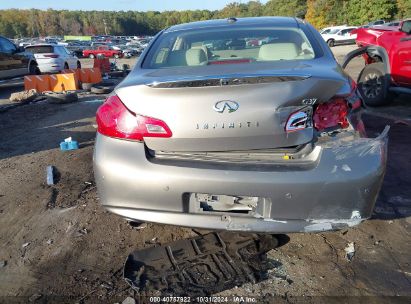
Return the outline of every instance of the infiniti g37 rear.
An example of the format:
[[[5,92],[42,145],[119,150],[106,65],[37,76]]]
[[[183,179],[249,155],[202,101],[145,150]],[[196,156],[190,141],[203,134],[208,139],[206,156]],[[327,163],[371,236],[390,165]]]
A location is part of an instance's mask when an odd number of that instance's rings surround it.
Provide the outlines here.
[[[387,130],[375,139],[366,138],[360,116],[361,101],[356,92],[356,84],[340,68],[327,45],[312,26],[296,18],[269,17],[206,21],[173,26],[159,33],[141,56],[135,68],[97,111],[98,130],[94,156],[94,170],[101,202],[109,210],[128,219],[200,228],[278,233],[323,231],[355,225],[370,216],[385,173]]]

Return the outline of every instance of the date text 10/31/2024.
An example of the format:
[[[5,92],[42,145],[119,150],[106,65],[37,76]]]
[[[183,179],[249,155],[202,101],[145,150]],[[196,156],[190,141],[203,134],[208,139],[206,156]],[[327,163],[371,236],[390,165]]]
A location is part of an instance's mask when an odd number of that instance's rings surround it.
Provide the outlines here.
[[[256,297],[240,296],[233,296],[229,297],[225,296],[203,296],[197,297],[191,298],[193,297],[177,296],[167,296],[161,297],[150,297],[149,300],[150,303],[189,303],[193,302],[198,303],[256,303],[257,301]]]

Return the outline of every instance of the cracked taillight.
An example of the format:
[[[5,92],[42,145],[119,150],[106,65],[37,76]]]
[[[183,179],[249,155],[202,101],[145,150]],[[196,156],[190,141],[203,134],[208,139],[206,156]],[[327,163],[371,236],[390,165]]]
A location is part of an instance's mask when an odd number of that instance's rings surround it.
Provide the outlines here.
[[[118,96],[114,95],[108,98],[98,109],[96,115],[96,119],[98,127],[98,132],[107,136],[123,139],[143,141],[145,137],[157,137],[168,138],[172,136],[172,133],[166,123],[161,120],[136,114],[127,109]]]
[[[351,90],[350,94],[344,95],[338,95],[334,97],[329,101],[324,103],[318,104],[314,112],[313,119],[313,123],[315,128],[320,131],[327,129],[334,128],[341,129],[348,128],[350,124],[348,120],[347,116],[350,110],[355,110],[361,108],[362,104],[361,99],[357,93],[357,85],[355,81],[351,79]]]
[[[319,104],[315,110],[313,117],[314,127],[319,131],[331,128],[348,128],[349,124],[347,117],[348,112],[349,108],[345,99],[341,97],[334,97],[331,101],[324,103]]]

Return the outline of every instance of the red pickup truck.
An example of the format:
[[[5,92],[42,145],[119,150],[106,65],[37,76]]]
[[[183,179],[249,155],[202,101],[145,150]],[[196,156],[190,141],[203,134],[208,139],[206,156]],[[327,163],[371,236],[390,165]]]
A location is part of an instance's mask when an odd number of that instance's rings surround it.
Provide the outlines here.
[[[347,54],[342,65],[343,69],[356,56],[362,55],[365,61],[365,66],[361,72],[358,79],[358,89],[363,98],[365,104],[372,106],[382,105],[390,101],[395,94],[411,94],[411,18],[401,22],[399,27],[386,27],[382,26],[370,28],[361,28],[356,30],[357,36],[356,42],[359,48]]]
[[[122,51],[113,49],[109,46],[105,45],[101,45],[94,48],[90,49],[83,50],[83,57],[88,57],[92,59],[97,57],[97,55],[103,55],[104,57],[115,58],[119,58],[123,57]]]

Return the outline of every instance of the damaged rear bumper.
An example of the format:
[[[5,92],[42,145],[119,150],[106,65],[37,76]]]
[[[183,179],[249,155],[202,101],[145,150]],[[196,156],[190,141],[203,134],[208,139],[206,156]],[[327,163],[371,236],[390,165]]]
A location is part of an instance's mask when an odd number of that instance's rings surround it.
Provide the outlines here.
[[[242,217],[234,217],[227,215],[210,215],[190,214],[155,211],[116,207],[106,207],[111,212],[117,214],[127,219],[136,220],[147,222],[158,222],[158,223],[212,230],[244,231],[247,232],[272,233],[314,232],[318,232],[341,229],[357,225],[366,218],[341,219],[337,220],[330,219],[318,220],[285,220],[261,219]]]
[[[95,176],[101,202],[108,210],[125,218],[134,220],[208,229],[273,233],[316,232],[340,229],[353,226],[370,217],[384,177],[386,165],[388,130],[388,126],[381,135],[375,139],[359,138],[347,141],[341,140],[333,143],[319,144],[307,158],[306,162],[294,163],[290,161],[267,167],[252,166],[247,170],[227,164],[199,164],[194,161],[156,163],[147,159],[143,143],[130,142],[97,135],[94,162]],[[208,210],[199,205],[193,207],[192,194],[198,193],[235,196],[255,197],[258,203],[247,213],[212,211]]]

